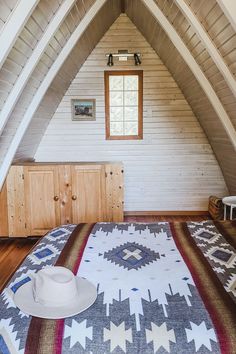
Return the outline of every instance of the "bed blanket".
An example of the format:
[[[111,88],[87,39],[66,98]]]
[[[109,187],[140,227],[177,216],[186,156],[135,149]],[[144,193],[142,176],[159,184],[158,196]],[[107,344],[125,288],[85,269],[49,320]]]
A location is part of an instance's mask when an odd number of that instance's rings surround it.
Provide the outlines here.
[[[53,230],[43,237],[27,257],[12,277],[0,296],[0,353],[52,354],[91,353],[95,354],[114,353],[146,354],[153,353],[162,354],[166,353],[179,354],[210,353],[236,354],[236,222],[221,222],[205,221],[184,223],[108,223],[64,225]],[[59,265],[67,267],[80,276],[88,279],[97,286],[98,296],[96,301],[90,308],[79,314],[70,318],[58,320],[47,320],[29,316],[21,312],[14,304],[13,295],[22,284],[31,280],[31,274],[48,265]]]

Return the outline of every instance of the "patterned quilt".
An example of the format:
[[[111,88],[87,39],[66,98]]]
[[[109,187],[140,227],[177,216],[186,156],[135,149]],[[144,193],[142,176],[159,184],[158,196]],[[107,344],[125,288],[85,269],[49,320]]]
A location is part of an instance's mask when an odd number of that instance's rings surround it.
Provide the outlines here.
[[[135,223],[108,223],[64,225],[51,231],[40,240],[15,273],[0,296],[0,353],[52,354],[89,353],[97,354],[112,353],[148,354],[153,353],[161,354],[168,353],[178,354],[211,353],[235,354],[236,348],[236,222],[223,222],[203,221],[205,222],[173,223],[166,222],[145,224]],[[46,265],[61,265],[67,267],[80,276],[88,279],[97,286],[98,296],[96,302],[88,309],[74,317],[58,320],[47,320],[29,316],[20,311],[14,304],[12,296],[22,284],[31,281],[31,275]]]

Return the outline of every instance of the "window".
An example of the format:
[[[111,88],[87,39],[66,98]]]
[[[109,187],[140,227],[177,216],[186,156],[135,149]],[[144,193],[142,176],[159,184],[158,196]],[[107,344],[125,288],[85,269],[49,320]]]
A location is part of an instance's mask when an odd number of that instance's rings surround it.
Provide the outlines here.
[[[105,98],[106,120],[106,139],[142,139],[143,137],[143,93],[143,72],[135,70],[136,71],[105,71]]]

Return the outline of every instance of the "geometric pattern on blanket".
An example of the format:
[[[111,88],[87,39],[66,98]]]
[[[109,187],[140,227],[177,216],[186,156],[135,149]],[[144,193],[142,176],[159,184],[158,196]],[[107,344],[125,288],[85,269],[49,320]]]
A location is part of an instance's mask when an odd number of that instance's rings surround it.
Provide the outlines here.
[[[83,253],[77,274],[91,281],[97,286],[98,292],[97,300],[90,308],[79,314],[64,320],[61,342],[62,353],[85,353],[102,354],[106,353],[149,354],[153,353],[162,354],[166,353],[203,354],[209,353],[216,354],[220,353],[219,342],[212,322],[193,280],[192,276],[175,243],[168,223],[145,224],[111,223],[97,223],[90,235]],[[31,317],[21,312],[14,304],[12,296],[19,286],[30,280],[30,275],[47,265],[54,265],[70,237],[76,225],[66,225],[51,231],[39,242],[14,275],[0,297],[0,352],[7,353],[24,353]],[[224,273],[218,272],[227,287],[235,285],[236,278],[225,279],[225,274],[231,273],[231,268],[212,259],[207,252],[214,247],[219,247],[232,254],[231,246],[226,246],[226,241],[221,239],[219,233],[211,223],[198,226],[195,222],[188,225],[191,235],[208,257],[209,262],[213,262],[216,270],[223,269]],[[222,254],[213,252],[213,256],[218,256],[229,265],[233,264],[233,259]],[[47,354],[53,353],[44,349]],[[199,228],[205,229],[199,233]]]
[[[71,224],[69,225],[63,225],[59,228],[53,230],[43,237],[30,254],[26,258],[22,264],[17,270],[1,294],[0,299],[0,353],[13,354],[17,353],[23,354],[28,331],[31,319],[31,316],[26,315],[17,308],[12,298],[14,294],[20,286],[28,281],[31,281],[31,275],[34,274],[43,267],[53,265],[56,261],[66,242],[69,238],[76,225]],[[40,253],[43,249],[49,249],[53,253],[47,252],[44,254]],[[58,232],[57,236],[55,236],[55,232]],[[40,257],[36,257],[38,253]]]
[[[98,298],[93,307],[71,319],[65,319],[65,328],[63,344],[63,351],[67,353],[81,353],[90,352],[98,354],[107,353],[181,353],[184,346],[186,354],[201,353],[220,353],[218,341],[210,318],[195,286],[191,275],[178,250],[172,237],[168,223],[158,224],[154,233],[153,225],[142,225],[142,229],[138,224],[109,225],[101,223],[95,225],[91,236],[88,240],[80,265],[78,275],[87,278],[98,287]],[[131,263],[126,262],[131,259]]]
[[[138,269],[149,264],[150,263],[160,258],[159,253],[155,252],[148,248],[135,242],[127,242],[124,244],[116,247],[111,250],[104,253],[104,258],[111,261],[111,262],[123,267],[129,270],[132,269]]]
[[[200,249],[215,272],[226,290],[234,301],[236,302],[236,251],[234,247],[230,245],[224,237],[210,221],[205,221],[201,223],[195,222],[188,223],[188,228],[191,235],[199,248]],[[212,237],[202,237],[202,235],[208,235],[212,235]]]

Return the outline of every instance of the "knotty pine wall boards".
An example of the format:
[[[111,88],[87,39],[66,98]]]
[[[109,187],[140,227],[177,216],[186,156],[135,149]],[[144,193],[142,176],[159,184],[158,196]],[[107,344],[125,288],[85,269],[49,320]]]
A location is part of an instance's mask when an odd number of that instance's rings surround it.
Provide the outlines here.
[[[170,73],[152,48],[126,15],[122,14],[113,24],[92,52],[72,82],[48,126],[35,155],[35,161],[122,161],[124,165],[125,189],[125,211],[131,211],[206,210],[209,195],[214,194],[221,196],[226,195],[227,189],[221,171],[207,139],[198,121]],[[127,49],[131,52],[140,52],[142,56],[142,65],[137,68],[143,70],[144,80],[144,136],[143,140],[129,141],[114,141],[105,140],[104,74],[104,70],[108,70],[106,63],[105,53],[115,52],[119,49]],[[86,122],[72,122],[71,117],[71,102],[72,98],[96,98],[96,121]],[[115,62],[112,70],[137,69],[132,59],[127,62]]]

